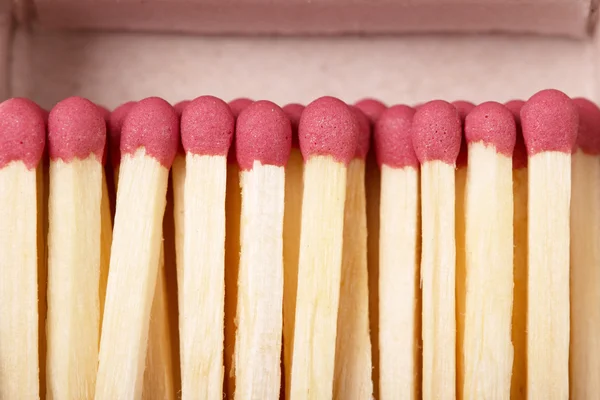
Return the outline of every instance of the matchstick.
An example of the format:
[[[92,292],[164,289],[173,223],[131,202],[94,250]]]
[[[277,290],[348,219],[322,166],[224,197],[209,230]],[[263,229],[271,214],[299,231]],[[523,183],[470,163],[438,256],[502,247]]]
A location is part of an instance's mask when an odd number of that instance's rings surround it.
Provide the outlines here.
[[[250,105],[241,112],[236,122],[236,156],[241,171],[240,178],[242,193],[240,236],[241,247],[238,280],[237,326],[234,361],[236,382],[235,399],[274,399],[280,397],[283,294],[283,231],[285,180],[285,166],[290,155],[292,135],[290,122],[283,110],[273,103],[266,101],[259,101]]]
[[[298,125],[305,106],[298,104],[287,104],[283,109],[291,123],[292,131],[292,146],[285,173],[285,197],[283,243],[284,277],[283,312],[283,374],[282,382],[284,398],[289,398],[291,386],[291,374],[293,355],[293,340],[295,317],[295,309],[297,290],[299,253],[303,182],[303,161],[299,146],[298,133]]]
[[[380,387],[379,391],[381,399],[419,399],[420,385],[419,341],[421,334],[419,327],[420,316],[419,301],[420,295],[419,256],[419,163],[412,146],[411,127],[414,109],[403,105],[396,105],[385,110],[381,115],[375,127],[374,135],[377,160],[381,170],[381,180],[379,274],[379,309]]]
[[[120,146],[122,127],[125,120],[131,109],[135,106],[136,102],[131,101],[123,104],[116,108],[109,116],[107,127],[108,127],[107,131],[108,149],[109,161],[112,167],[115,192],[118,185],[119,169],[121,161],[121,151]],[[115,205],[111,204],[113,216],[115,213]]]
[[[501,104],[494,102],[487,102],[477,106],[468,115],[465,121],[465,135],[468,145],[469,158],[465,202],[465,227],[466,263],[464,339],[462,355],[464,370],[463,399],[491,398],[510,399],[511,377],[513,361],[513,347],[511,341],[511,329],[513,298],[513,216],[512,159],[516,136],[516,125],[511,111]]]
[[[40,399],[38,345],[38,258],[44,255],[43,249],[38,247],[38,231],[37,176],[36,169],[44,153],[46,131],[43,112],[36,104],[26,99],[14,98],[0,103],[0,373],[0,399]]]
[[[411,130],[414,148],[421,165],[421,196],[422,242],[421,274],[422,290],[422,334],[423,346],[422,393],[424,399],[447,398],[454,398],[456,385],[456,367],[455,272],[456,255],[455,240],[455,164],[459,152],[461,139],[461,122],[457,111],[454,106],[443,101],[432,101],[421,106],[415,113]]]
[[[513,260],[513,281],[514,279],[512,322],[512,340],[514,351],[511,386],[511,400],[526,400],[527,370],[526,332],[527,310],[527,189],[528,185],[527,172],[527,153],[522,132],[520,118],[520,110],[525,102],[518,100],[513,100],[504,105],[512,112],[516,125],[517,133],[513,157],[513,201],[514,205],[513,220],[514,251]]]
[[[528,399],[566,399],[569,395],[569,340],[570,330],[569,293],[570,265],[569,254],[570,240],[569,236],[571,184],[571,153],[575,143],[578,127],[578,111],[576,105],[563,93],[556,90],[544,90],[531,97],[521,109],[521,122],[528,156],[528,294],[527,329],[527,355],[528,362],[527,393]]]
[[[371,130],[369,121],[363,112],[356,107],[352,107],[359,127],[355,156],[348,165],[346,197],[344,209],[343,247],[337,327],[333,397],[335,399],[370,399],[373,394],[371,348],[369,329],[369,306],[367,260],[367,238],[365,176],[365,160],[369,150],[371,138]]]
[[[452,103],[458,111],[462,126],[462,131],[461,144],[456,164],[455,179],[455,214],[456,234],[455,238],[456,242],[456,288],[455,292],[456,296],[456,350],[457,398],[462,400],[463,396],[462,392],[464,384],[463,350],[465,311],[465,270],[466,256],[465,233],[465,192],[467,176],[468,152],[468,148],[464,132],[464,127],[465,119],[468,113],[476,106],[469,102],[460,100]]]
[[[373,369],[372,374],[374,394],[375,399],[380,398],[379,389],[379,332],[378,328],[379,318],[379,238],[380,170],[376,161],[374,151],[370,151],[367,156],[365,176],[367,217],[367,229],[368,233],[367,240],[367,254],[369,289],[369,316]],[[375,99],[365,98],[354,104],[368,117],[372,133],[379,116],[388,106]]]
[[[102,114],[96,105],[83,98],[71,97],[60,102],[51,110],[48,123],[48,138],[50,162],[48,259],[47,366],[47,397],[59,399],[93,399],[98,359],[98,348],[100,329],[100,293],[101,210],[103,165],[102,158],[106,140],[106,125]]]
[[[323,97],[314,101],[305,108],[300,121],[299,130],[300,147],[305,163],[297,295],[290,399],[324,399],[333,397],[333,387],[337,316],[339,300],[345,201],[348,165],[355,154],[358,135],[358,125],[353,111],[343,102],[331,97]]]
[[[142,381],[145,365],[151,307],[157,279],[161,247],[162,222],[165,206],[169,168],[175,156],[179,139],[178,118],[173,108],[160,98],[148,98],[137,103],[128,114],[123,124],[120,147],[122,156],[119,177],[119,186],[109,273],[96,388],[96,399],[140,398],[142,394]]]
[[[181,326],[182,393],[182,399],[223,399],[223,359],[225,280],[224,276],[225,210],[227,156],[234,130],[234,118],[227,104],[213,96],[202,96],[190,102],[181,117],[181,136],[186,155],[186,170],[183,194],[184,225],[183,230],[183,262],[186,267],[182,270],[180,293],[182,303]]]
[[[224,357],[225,377],[224,382],[226,398],[234,398],[235,386],[235,381],[233,361],[236,336],[236,325],[237,293],[240,245],[241,194],[239,176],[239,167],[237,163],[235,149],[235,132],[228,155],[227,175],[226,214],[225,277],[225,326]],[[254,101],[244,98],[239,98],[228,103],[236,119],[242,110]]]
[[[593,103],[585,99],[579,98],[574,100],[579,112],[579,127],[575,151],[572,156],[572,189],[570,231],[571,290],[570,303],[571,320],[570,343],[570,397],[574,399],[595,398],[600,392],[600,342],[598,336],[600,325],[600,290],[600,127],[600,109]]]

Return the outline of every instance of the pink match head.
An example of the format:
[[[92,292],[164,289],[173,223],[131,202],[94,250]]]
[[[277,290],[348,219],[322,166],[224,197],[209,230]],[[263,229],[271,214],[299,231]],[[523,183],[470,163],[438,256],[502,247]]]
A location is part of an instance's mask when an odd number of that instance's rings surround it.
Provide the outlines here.
[[[174,105],[174,108],[178,116],[181,117],[181,114],[182,116],[184,110],[190,102],[190,100],[184,100],[179,102]]]
[[[213,96],[201,96],[190,102],[182,113],[180,126],[181,132],[181,141],[186,152],[201,155],[227,156],[235,127],[235,119],[227,103]]]
[[[38,105],[28,99],[20,98],[13,98],[0,103],[0,169],[14,161],[22,161],[28,169],[32,169],[36,168],[44,152],[46,133],[46,128],[43,111]]]
[[[575,144],[579,123],[579,116],[577,106],[567,95],[557,90],[550,89],[541,91],[532,96],[523,106],[520,113],[523,132],[528,155],[531,156],[541,152],[554,151],[558,152],[571,153]]]
[[[475,143],[480,142],[487,146],[493,146],[498,153],[506,156],[512,158],[516,137],[516,125],[511,111],[502,104],[495,102],[485,102],[474,108],[466,117],[464,130],[467,143]]]
[[[253,103],[253,100],[246,98],[237,98],[228,103],[228,104],[233,114],[236,119],[243,110],[251,104]],[[228,164],[236,164],[237,162],[235,150],[236,146],[235,144],[236,140],[236,136],[234,132],[234,134],[228,155]]]
[[[451,104],[441,100],[434,100],[423,105],[415,112],[411,129],[412,141],[417,157],[421,164],[430,161],[439,160],[451,165],[455,165],[460,148],[462,132],[461,125],[461,121],[458,112],[455,107]]]
[[[579,127],[577,137],[577,147],[587,154],[596,155],[600,154],[600,110],[596,104],[584,98],[577,98],[573,100],[578,109],[579,115]]]
[[[235,118],[237,118],[241,112],[251,104],[253,103],[253,100],[246,98],[237,98],[239,99],[235,99],[228,103],[229,106]]]
[[[70,97],[60,102],[53,107],[48,117],[48,142],[50,159],[68,162],[74,159],[84,159],[94,154],[97,158],[101,163],[106,141],[106,123],[101,111],[97,105],[86,99],[79,97]]]
[[[156,97],[150,97],[136,103],[127,115],[122,126],[120,153],[132,155],[140,148],[144,148],[146,156],[153,157],[165,167],[170,168],[176,154],[179,141],[179,120],[173,107],[163,99]]]
[[[463,128],[463,132],[461,140],[461,144],[458,157],[456,162],[457,168],[466,167],[468,160],[468,148],[466,140],[464,134],[464,125],[466,117],[475,107],[473,103],[467,101],[459,100],[452,103],[456,108],[459,114]]]
[[[527,167],[527,152],[522,131],[520,116],[521,107],[526,103],[521,100],[513,100],[505,103],[505,107],[509,109],[513,115],[515,121],[516,129],[516,136],[515,147],[513,153],[513,169],[519,169]]]
[[[98,109],[99,109],[103,116],[103,118],[107,127],[107,131],[108,129],[108,125],[110,117],[110,112],[106,107],[97,104]],[[108,137],[105,142],[105,145],[103,150],[102,159],[102,164],[106,164],[107,155],[108,151]]]
[[[357,143],[356,150],[354,159],[355,158],[361,159],[365,160],[369,150],[371,138],[371,128],[369,120],[365,114],[356,106],[351,106],[351,108],[354,113],[357,120],[358,125],[359,129],[359,134],[357,138]]]
[[[291,151],[292,131],[291,124],[285,112],[274,103],[267,101],[256,101],[242,111],[237,119],[236,128],[237,139],[236,144],[236,152],[238,164],[242,170],[251,170],[255,161],[259,161],[263,165],[286,166]]]
[[[360,127],[354,113],[347,104],[336,98],[326,96],[313,101],[305,109],[302,115],[299,126],[299,134],[300,148],[305,162],[313,156],[331,156],[336,160],[347,165],[355,156]]]
[[[367,117],[371,125],[375,124],[382,113],[387,107],[385,104],[375,99],[367,98],[359,101],[355,103],[355,107],[359,108]]]
[[[101,113],[105,121],[109,122],[108,121],[110,117],[110,112],[106,107],[97,104],[97,106]]]
[[[115,166],[119,165],[121,156],[120,146],[121,132],[123,123],[127,115],[136,103],[137,102],[131,101],[123,104],[116,108],[110,115],[108,123],[108,132],[109,152],[112,164]]]
[[[305,107],[302,105],[293,103],[287,105],[283,107],[283,110],[286,114],[291,123],[292,129],[292,148],[299,148],[298,131],[299,122],[303,111]]]
[[[376,157],[379,166],[385,165],[395,168],[400,168],[411,167],[418,168],[419,162],[417,158],[413,147],[411,135],[411,126],[415,110],[411,107],[404,105],[395,105],[385,110],[379,118],[375,126],[374,133],[374,139]]]

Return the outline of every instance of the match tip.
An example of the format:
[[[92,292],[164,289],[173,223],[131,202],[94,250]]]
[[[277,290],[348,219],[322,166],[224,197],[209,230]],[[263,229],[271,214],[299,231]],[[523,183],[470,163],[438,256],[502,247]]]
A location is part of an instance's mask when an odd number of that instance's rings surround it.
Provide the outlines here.
[[[229,150],[235,126],[235,119],[232,112],[227,103],[213,96],[201,96],[190,102],[186,107],[181,117],[180,130],[181,128],[181,141],[186,152],[201,155],[226,156]]]
[[[366,116],[368,118],[371,125],[374,125],[377,121],[382,113],[384,112],[387,107],[385,104],[378,100],[370,98],[366,98],[359,101],[355,103],[355,107],[359,108]]]
[[[558,152],[571,153],[575,144],[579,122],[577,106],[567,95],[557,90],[551,89],[541,91],[532,96],[523,106],[520,113],[521,123],[527,151],[530,156],[541,152],[554,151]]]
[[[374,140],[376,156],[379,166],[385,165],[395,168],[413,167],[418,168],[419,163],[413,147],[411,135],[411,125],[415,110],[411,107],[404,105],[395,105],[385,110],[379,118],[375,126],[374,133]]]
[[[600,154],[600,110],[596,104],[584,98],[577,98],[573,100],[578,109],[579,115],[579,125],[576,143],[577,147],[587,154],[596,155]]]
[[[181,117],[185,109],[190,102],[190,100],[184,100],[177,103],[173,106],[178,116]]]
[[[362,159],[365,160],[369,150],[370,145],[371,133],[371,127],[370,122],[366,115],[356,106],[351,106],[351,108],[354,113],[357,120],[358,128],[358,133],[356,149],[354,158]]]
[[[527,152],[522,132],[520,114],[521,109],[525,102],[521,100],[513,100],[505,103],[505,107],[510,110],[513,115],[516,127],[516,138],[515,145],[513,153],[513,169],[519,169],[527,167]]]
[[[473,143],[480,142],[488,146],[493,146],[498,153],[506,156],[512,158],[516,137],[516,125],[511,111],[502,104],[495,102],[485,102],[475,107],[467,116],[465,122],[465,137],[468,144]]]
[[[237,118],[242,111],[246,108],[253,103],[253,100],[246,98],[237,98],[239,99],[235,99],[228,103],[229,106],[235,118]]]
[[[238,164],[242,170],[251,170],[255,161],[259,161],[263,165],[286,166],[291,150],[292,130],[290,122],[284,111],[275,104],[269,101],[257,101],[245,108],[237,118],[236,129],[236,153]]]
[[[154,158],[167,168],[170,167],[176,154],[179,141],[179,119],[173,107],[163,99],[156,97],[150,97],[136,103],[127,115],[123,123],[121,137],[121,153],[133,155],[139,148],[144,148],[146,155]]]
[[[303,111],[305,107],[300,104],[293,103],[287,105],[283,107],[283,111],[285,112],[287,116],[290,121],[292,129],[292,148],[299,148],[298,132],[298,128],[301,116]]]
[[[50,112],[48,119],[48,133],[49,155],[52,160],[60,159],[66,162],[76,159],[84,159],[94,154],[101,163],[106,141],[106,122],[99,107],[90,101],[80,97],[70,97],[56,104]]]
[[[108,130],[109,152],[112,164],[115,166],[119,165],[121,156],[120,147],[121,132],[123,123],[127,115],[136,103],[137,102],[131,101],[123,104],[116,108],[110,115],[108,122]]]
[[[460,149],[462,131],[460,118],[456,108],[450,103],[440,100],[434,100],[423,105],[415,112],[411,129],[412,141],[417,157],[421,164],[430,161],[438,160],[454,166]]]
[[[21,161],[25,164],[27,168],[32,169],[37,166],[44,152],[46,132],[45,119],[43,110],[35,103],[27,99],[21,98],[13,98],[0,103],[0,169],[13,161]]]
[[[456,164],[457,168],[466,167],[468,160],[468,148],[466,140],[464,136],[464,125],[466,117],[476,106],[472,103],[467,101],[459,100],[452,103],[458,111],[462,126],[463,126],[463,131],[461,139],[461,143],[459,153],[457,157]]]
[[[359,125],[354,113],[347,104],[336,98],[326,96],[311,102],[305,109],[302,115],[299,126],[299,134],[300,148],[305,161],[316,155],[329,156],[347,165],[354,158],[359,134]]]

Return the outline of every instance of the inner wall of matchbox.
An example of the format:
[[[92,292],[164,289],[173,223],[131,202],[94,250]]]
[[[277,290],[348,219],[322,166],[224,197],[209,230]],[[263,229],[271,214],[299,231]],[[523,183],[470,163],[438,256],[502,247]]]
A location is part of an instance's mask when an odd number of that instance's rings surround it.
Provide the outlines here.
[[[124,101],[140,99],[149,96],[161,96],[172,103],[204,94],[216,95],[227,101],[242,96],[258,99],[268,99],[283,105],[290,102],[307,103],[321,95],[334,95],[350,103],[365,97],[375,97],[389,104],[402,103],[413,104],[436,98],[451,100],[462,99],[478,102],[489,100],[504,101],[516,98],[527,98],[540,89],[551,87],[562,90],[571,96],[583,96],[600,101],[600,93],[597,88],[598,41],[590,35],[577,38],[561,36],[541,36],[518,34],[423,34],[384,36],[229,36],[89,31],[68,31],[34,22],[30,27],[18,26],[11,33],[7,18],[0,20],[0,55],[7,55],[8,64],[0,61],[0,76],[8,77],[0,85],[0,96],[28,96],[47,109],[63,98],[74,95],[84,96],[111,109]],[[556,4],[588,4],[590,0],[559,0]],[[573,23],[590,24],[578,16]],[[526,0],[530,3],[548,0]],[[463,0],[435,0],[441,2]]]

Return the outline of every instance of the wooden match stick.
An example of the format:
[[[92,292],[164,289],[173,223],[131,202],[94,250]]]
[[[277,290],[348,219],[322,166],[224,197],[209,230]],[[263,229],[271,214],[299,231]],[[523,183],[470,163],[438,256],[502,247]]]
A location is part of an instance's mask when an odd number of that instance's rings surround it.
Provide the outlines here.
[[[494,102],[487,102],[477,106],[467,116],[465,122],[465,135],[468,145],[469,158],[465,202],[465,227],[466,263],[464,339],[462,355],[464,370],[463,399],[491,398],[510,399],[513,347],[511,341],[511,331],[513,296],[513,216],[512,159],[516,136],[516,125],[511,111],[501,104]]]
[[[380,399],[418,399],[420,386],[419,339],[421,335],[419,323],[420,317],[419,301],[420,295],[419,256],[419,162],[413,149],[411,135],[411,123],[415,110],[409,106],[397,105],[387,109],[381,115],[374,130],[376,157],[381,170],[381,181],[379,273],[379,301]]]
[[[352,106],[359,128],[356,152],[348,167],[343,237],[343,246],[341,280],[337,326],[333,399],[369,399],[373,396],[371,345],[369,333],[367,251],[366,201],[365,184],[365,160],[370,148],[371,132],[369,120],[360,109]]]
[[[38,231],[37,176],[36,169],[44,153],[46,131],[43,112],[36,104],[26,99],[14,98],[0,103],[0,309],[0,399],[40,399],[38,345],[38,255],[43,256],[43,249],[38,248]]]
[[[303,161],[299,146],[298,133],[299,122],[305,106],[298,104],[287,104],[283,109],[291,123],[292,131],[292,146],[285,173],[285,197],[283,243],[284,277],[283,310],[283,377],[282,381],[284,398],[289,398],[291,386],[291,374],[293,355],[293,340],[295,317],[295,308],[297,291],[299,248],[300,244],[303,180]]]
[[[569,288],[570,273],[569,246],[571,179],[571,153],[575,143],[578,127],[578,111],[576,105],[563,93],[556,90],[544,90],[531,97],[521,109],[521,122],[528,155],[528,300],[527,323],[527,355],[528,362],[527,393],[528,399],[566,399],[569,395],[569,337],[570,333]]]
[[[48,123],[48,137],[50,164],[48,255],[47,374],[47,396],[59,399],[90,399],[94,397],[100,328],[99,306],[101,233],[102,157],[106,141],[106,125],[102,114],[95,104],[83,98],[71,97],[60,102],[51,110]]]
[[[169,171],[177,150],[179,129],[177,114],[167,102],[158,98],[148,98],[137,103],[128,114],[123,124],[120,147],[122,156],[119,177],[119,186],[109,273],[96,388],[96,399],[140,398],[142,394],[142,380],[144,371],[152,302],[157,279],[161,247],[162,220],[164,212]]]
[[[455,180],[455,207],[456,272],[456,349],[457,399],[463,399],[462,393],[464,384],[463,348],[464,332],[465,310],[465,269],[466,257],[465,234],[465,192],[467,176],[468,152],[468,148],[464,132],[464,124],[467,114],[476,106],[469,102],[460,100],[452,103],[458,111],[462,126],[462,131],[461,144],[456,163]]]
[[[511,400],[526,400],[527,372],[526,330],[527,312],[527,189],[528,185],[527,172],[527,153],[522,132],[520,118],[520,110],[525,102],[518,100],[514,100],[504,104],[512,113],[516,124],[517,132],[516,141],[513,156],[513,201],[514,205],[513,220],[514,249],[513,264],[513,281],[514,279],[512,322],[512,340],[514,351],[511,386]]]
[[[380,187],[380,170],[376,161],[375,152],[371,151],[367,154],[365,176],[367,216],[367,229],[368,233],[367,240],[367,254],[369,289],[369,316],[373,369],[372,374],[374,394],[375,399],[380,398],[379,389],[379,331],[378,327],[379,321],[379,249]],[[368,117],[372,132],[380,115],[388,107],[377,99],[365,98],[354,104]]]
[[[290,155],[292,135],[290,122],[283,110],[270,101],[257,101],[243,110],[237,119],[236,128],[236,157],[241,170],[240,177],[242,196],[240,240],[241,248],[238,281],[237,327],[235,349],[235,399],[274,399],[279,397],[281,380],[282,319],[283,295],[283,230],[285,179],[285,166]]]
[[[600,325],[600,283],[600,118],[600,109],[593,103],[585,99],[579,98],[574,100],[579,112],[579,127],[575,151],[572,156],[572,189],[570,232],[571,250],[570,254],[571,266],[571,291],[570,301],[571,310],[570,353],[570,397],[574,399],[595,398],[600,392],[600,342],[598,336]]]
[[[327,399],[333,396],[333,387],[337,318],[339,300],[345,202],[348,165],[355,154],[359,128],[353,111],[343,102],[331,97],[323,97],[310,103],[302,114],[299,129],[300,148],[305,162],[298,281],[291,389],[290,399]]]
[[[227,156],[234,130],[234,116],[226,103],[212,96],[202,96],[190,102],[181,117],[181,132],[183,146],[186,152],[186,168],[183,195],[184,224],[183,229],[183,266],[180,278],[181,286],[179,292],[182,308],[180,323],[181,331],[182,399],[223,399],[223,361],[225,280],[224,276],[225,210]]]
[[[236,160],[235,145],[235,132],[228,155],[227,176],[226,214],[225,277],[225,325],[224,358],[225,374],[224,385],[226,397],[230,399],[234,397],[235,387],[235,374],[233,362],[236,334],[237,293],[240,250],[240,228],[241,206],[241,195],[239,175],[240,170]],[[252,103],[251,99],[241,98],[231,101],[229,105],[235,118],[237,118],[242,110]]]
[[[456,260],[455,235],[455,165],[461,142],[461,122],[457,111],[453,105],[443,101],[432,101],[421,106],[414,115],[411,131],[415,152],[421,164],[422,257],[421,261],[423,362],[422,393],[424,399],[447,398],[455,398],[456,378],[455,266]]]

